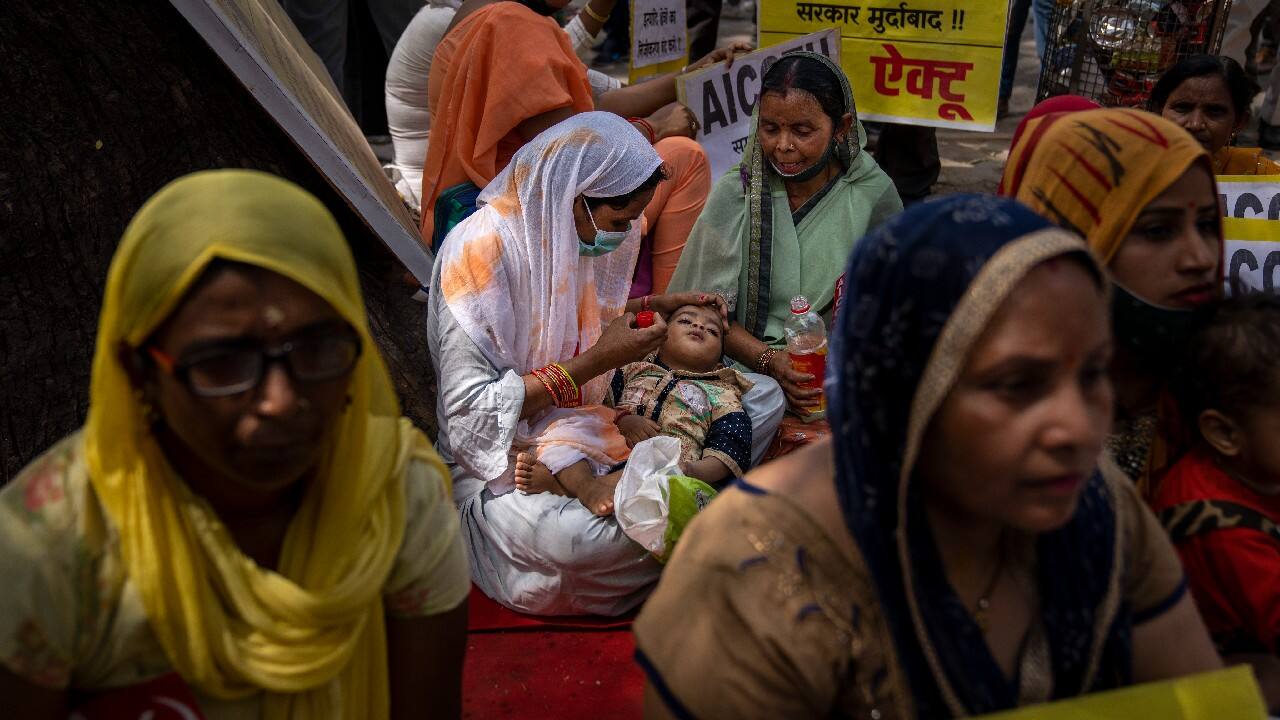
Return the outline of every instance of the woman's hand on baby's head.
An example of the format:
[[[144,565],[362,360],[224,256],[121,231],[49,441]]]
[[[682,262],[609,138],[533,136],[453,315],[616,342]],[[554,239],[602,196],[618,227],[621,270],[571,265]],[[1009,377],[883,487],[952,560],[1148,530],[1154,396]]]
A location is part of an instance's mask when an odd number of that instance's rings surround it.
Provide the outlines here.
[[[719,312],[726,328],[728,324],[728,310],[727,305],[723,297],[714,293],[706,293],[687,292],[683,293],[674,293],[656,296],[652,298],[651,305],[654,309],[669,317],[679,308],[688,305],[713,306]]]

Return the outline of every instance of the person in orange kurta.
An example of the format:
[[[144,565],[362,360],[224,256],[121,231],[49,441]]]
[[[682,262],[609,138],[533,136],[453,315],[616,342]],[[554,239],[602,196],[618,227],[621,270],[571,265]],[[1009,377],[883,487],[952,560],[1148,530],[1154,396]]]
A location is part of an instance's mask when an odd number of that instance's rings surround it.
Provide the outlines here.
[[[1195,55],[1183,59],[1166,71],[1153,89],[1149,101],[1149,109],[1178,124],[1194,136],[1212,156],[1214,175],[1280,175],[1280,165],[1273,161],[1259,148],[1233,147],[1236,136],[1249,122],[1252,99],[1261,90],[1234,59],[1207,55]]]
[[[553,11],[563,0],[515,2],[504,0],[470,0],[464,3],[436,50],[428,84],[428,102],[433,122],[423,174],[422,234],[429,243],[435,233],[436,202],[445,191],[467,182],[483,189],[509,162],[515,151],[545,129],[574,114],[600,108],[632,119],[633,124],[652,141],[670,176],[644,212],[646,248],[642,250],[634,296],[663,293],[688,236],[710,190],[710,169],[703,149],[691,139],[698,125],[689,110],[676,103],[672,75],[604,94],[596,108],[583,64],[575,55],[569,39],[551,19],[539,13]],[[706,66],[746,49],[741,45],[719,50],[691,67]]]

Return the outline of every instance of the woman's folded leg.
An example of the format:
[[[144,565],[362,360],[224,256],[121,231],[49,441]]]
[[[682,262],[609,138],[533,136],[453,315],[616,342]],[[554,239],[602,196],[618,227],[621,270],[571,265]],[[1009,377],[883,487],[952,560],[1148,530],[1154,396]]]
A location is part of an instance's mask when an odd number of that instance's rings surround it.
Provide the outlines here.
[[[745,373],[746,378],[754,385],[743,397],[743,407],[752,420],[752,466],[758,464],[767,452],[782,421],[786,408],[785,396],[779,384],[771,377],[756,373]]]
[[[486,595],[508,608],[535,615],[589,614],[615,616],[633,609],[646,597],[659,576],[662,566],[642,547],[627,537],[613,517],[598,517],[575,499],[549,494],[528,495],[514,491],[496,496],[476,481],[462,484],[474,492],[460,501],[459,510],[473,580]]]

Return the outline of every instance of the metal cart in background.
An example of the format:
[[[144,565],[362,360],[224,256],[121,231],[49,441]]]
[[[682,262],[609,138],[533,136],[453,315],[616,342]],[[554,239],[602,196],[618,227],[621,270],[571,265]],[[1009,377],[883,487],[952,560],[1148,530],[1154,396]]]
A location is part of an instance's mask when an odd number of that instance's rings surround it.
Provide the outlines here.
[[[1082,95],[1109,107],[1143,107],[1155,83],[1163,72],[1183,57],[1201,53],[1218,54],[1232,0],[1059,0],[1052,13],[1036,101],[1063,94]]]

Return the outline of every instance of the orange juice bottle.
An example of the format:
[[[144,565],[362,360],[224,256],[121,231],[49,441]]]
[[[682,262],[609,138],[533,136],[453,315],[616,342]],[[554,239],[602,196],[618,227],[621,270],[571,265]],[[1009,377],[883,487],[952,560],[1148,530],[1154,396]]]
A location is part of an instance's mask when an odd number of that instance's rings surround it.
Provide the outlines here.
[[[824,322],[818,314],[813,312],[807,299],[803,296],[797,296],[791,300],[791,315],[783,326],[792,367],[797,371],[813,376],[813,380],[804,383],[801,387],[823,389],[828,344]],[[824,394],[816,398],[813,404],[802,409],[800,416],[805,422],[811,422],[825,417],[826,401]]]

